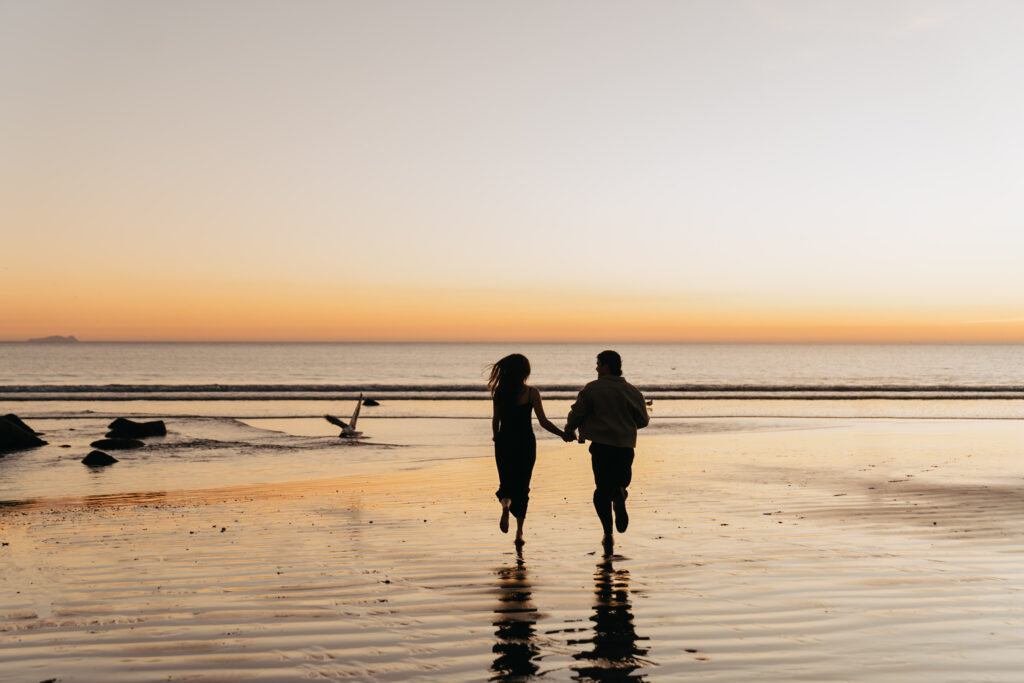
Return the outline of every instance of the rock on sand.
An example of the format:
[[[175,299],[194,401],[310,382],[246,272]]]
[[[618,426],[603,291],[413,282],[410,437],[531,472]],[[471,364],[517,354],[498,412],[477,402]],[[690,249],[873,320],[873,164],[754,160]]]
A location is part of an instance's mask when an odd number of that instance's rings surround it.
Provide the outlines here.
[[[132,438],[134,439],[152,436],[165,436],[167,432],[165,424],[162,420],[158,420],[149,422],[137,422],[124,418],[117,418],[107,426],[110,431],[105,435],[110,438]]]
[[[81,462],[84,464],[91,467],[95,467],[106,466],[118,462],[118,460],[108,454],[98,450],[92,450]]]
[[[95,441],[90,444],[93,448],[108,450],[126,450],[140,448],[145,446],[144,442],[134,439],[109,438]]]
[[[19,450],[41,446],[47,443],[38,437],[36,433],[14,414],[8,414],[0,418],[0,453]]]

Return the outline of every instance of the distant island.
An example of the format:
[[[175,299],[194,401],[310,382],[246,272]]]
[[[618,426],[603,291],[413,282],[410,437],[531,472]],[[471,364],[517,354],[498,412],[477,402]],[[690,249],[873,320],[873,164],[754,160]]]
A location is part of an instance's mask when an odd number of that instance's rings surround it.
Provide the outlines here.
[[[66,336],[54,335],[45,337],[29,339],[27,343],[78,343],[77,337],[71,336]]]

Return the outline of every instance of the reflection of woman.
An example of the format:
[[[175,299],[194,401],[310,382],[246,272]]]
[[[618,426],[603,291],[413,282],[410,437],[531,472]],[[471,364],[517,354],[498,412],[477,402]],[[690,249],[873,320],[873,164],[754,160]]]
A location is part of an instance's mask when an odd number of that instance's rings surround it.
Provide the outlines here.
[[[523,544],[523,526],[529,500],[529,488],[536,457],[536,444],[532,426],[531,413],[535,410],[540,424],[548,431],[561,437],[565,434],[548,420],[544,414],[540,392],[525,383],[531,371],[528,359],[521,354],[511,354],[494,363],[491,367],[488,383],[493,399],[492,427],[496,461],[500,484],[496,494],[502,505],[499,527],[506,534],[509,527],[509,511],[517,520],[516,544]]]
[[[635,670],[651,663],[640,658],[647,653],[647,649],[637,648],[637,641],[649,639],[636,634],[629,596],[629,570],[614,570],[611,557],[606,557],[595,574],[595,596],[594,613],[590,620],[594,622],[594,637],[588,641],[594,646],[592,650],[572,655],[576,660],[587,660],[589,664],[575,669],[582,680],[635,679],[631,674]]]
[[[494,610],[496,617],[494,624],[496,641],[492,651],[497,655],[490,669],[496,674],[494,679],[518,678],[531,676],[537,673],[539,667],[535,662],[541,651],[535,640],[537,612],[531,601],[532,591],[523,559],[519,559],[515,567],[506,567],[498,570],[499,582],[499,606]]]

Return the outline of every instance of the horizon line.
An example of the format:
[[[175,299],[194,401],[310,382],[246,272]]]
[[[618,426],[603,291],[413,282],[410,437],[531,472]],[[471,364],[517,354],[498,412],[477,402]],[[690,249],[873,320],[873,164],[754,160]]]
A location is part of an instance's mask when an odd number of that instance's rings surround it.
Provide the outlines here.
[[[27,339],[0,339],[0,344],[28,344],[44,346],[86,344],[326,344],[541,344],[594,345],[634,344],[643,345],[674,345],[681,344],[704,345],[1017,345],[1024,344],[1024,340],[1015,341],[999,340],[982,341],[976,340],[940,340],[928,339],[906,340],[868,340],[858,339],[838,340],[834,339],[822,340],[809,339],[795,340],[737,340],[733,339],[711,340],[628,340],[624,339],[599,341],[589,340],[451,340],[424,339],[404,340],[385,339],[367,340],[270,340],[248,339],[237,340],[209,339],[162,340],[158,339],[132,339],[84,340],[75,338],[71,340],[50,340],[46,338]]]

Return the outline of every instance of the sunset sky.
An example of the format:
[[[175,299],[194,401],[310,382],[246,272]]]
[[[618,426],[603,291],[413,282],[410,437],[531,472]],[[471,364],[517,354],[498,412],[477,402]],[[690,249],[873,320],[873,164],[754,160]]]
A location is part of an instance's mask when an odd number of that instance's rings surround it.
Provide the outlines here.
[[[84,340],[1024,341],[1024,4],[1016,0],[687,1],[657,2],[313,2],[184,2],[0,0],[0,224],[2,231],[0,341],[67,333]]]

